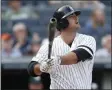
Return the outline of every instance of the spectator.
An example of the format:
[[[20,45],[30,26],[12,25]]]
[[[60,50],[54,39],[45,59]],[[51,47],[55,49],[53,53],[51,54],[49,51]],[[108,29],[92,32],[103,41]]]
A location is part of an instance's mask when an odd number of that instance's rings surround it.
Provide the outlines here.
[[[110,57],[109,56],[111,57],[112,53],[111,49],[112,51],[111,47],[111,43],[112,39],[111,40],[111,35],[107,35],[103,37],[102,40],[102,48],[98,50],[97,49],[96,56],[99,56],[104,57],[102,56],[106,57]]]
[[[32,36],[32,41],[41,41],[41,39],[38,33],[36,32],[34,32]]]
[[[30,51],[29,49],[28,55],[36,55],[36,54],[40,48],[41,44],[41,39],[39,35],[37,34],[39,33],[33,33],[33,36],[32,37]]]
[[[31,10],[31,7],[26,8],[28,7],[22,7],[21,5],[21,1],[19,0],[10,0],[8,1],[9,7],[6,12],[2,15],[3,19],[4,19],[8,20],[6,19],[13,20],[23,19],[34,18],[38,18],[38,15],[35,14],[33,10],[32,8]]]
[[[92,16],[91,17],[87,22],[84,28],[81,29],[80,32],[86,34],[90,35],[94,37],[95,37],[97,45],[97,48],[101,47],[101,39],[104,35],[109,34],[111,33],[111,29],[110,25],[105,22],[105,15],[103,10],[99,9],[95,9],[92,13]]]
[[[25,24],[21,23],[18,23],[13,26],[13,30],[15,38],[14,43],[14,48],[20,49],[21,53],[24,55],[26,55],[28,53],[30,45],[30,42],[28,38],[28,34],[27,27],[26,28]]]
[[[21,55],[21,51],[20,53],[19,49],[15,48],[11,48],[13,47],[13,40],[10,34],[6,33],[4,33],[3,35],[2,33],[1,40],[2,44],[2,48],[1,53],[2,53],[2,57],[20,57]]]
[[[37,77],[30,77],[28,86],[29,90],[43,90],[43,85],[41,79],[41,77],[39,76]]]
[[[41,44],[41,42],[39,41],[32,41],[31,43],[31,47],[29,53],[28,51],[28,55],[35,56],[33,55],[37,55],[36,54],[40,48]]]

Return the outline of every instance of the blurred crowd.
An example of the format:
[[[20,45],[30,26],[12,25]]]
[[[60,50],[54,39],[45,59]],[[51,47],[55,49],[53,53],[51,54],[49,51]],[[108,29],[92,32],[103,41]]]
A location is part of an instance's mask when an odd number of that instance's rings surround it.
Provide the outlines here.
[[[55,6],[55,8],[64,4],[68,4],[72,6],[77,9],[79,8],[83,8],[88,9],[93,8],[90,10],[92,10],[90,15],[86,21],[83,23],[85,23],[84,26],[78,31],[81,33],[93,36],[96,40],[97,44],[97,47],[96,56],[106,57],[111,56],[111,40],[112,42],[111,35],[111,24],[106,22],[105,9],[106,5],[103,3],[99,1],[77,1],[65,1],[47,0],[41,2],[37,2],[34,0],[35,2],[34,1],[32,5],[32,2],[27,1],[15,0],[9,0],[7,1],[5,0],[5,5],[2,5],[2,20],[6,20],[7,22],[10,20],[28,19],[31,18],[36,20],[40,17],[38,12],[35,12],[34,8],[51,7]],[[13,57],[32,56],[36,55],[41,45],[48,41],[47,36],[46,38],[42,38],[39,32],[32,32],[30,36],[29,34],[29,30],[28,26],[24,23],[23,22],[19,22],[15,24],[14,24],[11,29],[11,33],[7,32],[3,32],[1,35],[0,41],[1,45],[0,52],[1,50],[2,57]],[[30,81],[29,88],[31,88],[31,90],[35,88],[39,88],[39,89],[43,88],[42,83],[41,85],[40,77],[36,77],[38,78],[31,78]],[[57,36],[61,33],[57,31],[56,32],[56,36]],[[38,5],[33,7],[33,4],[36,5],[34,4],[38,3],[36,4]],[[37,83],[38,85],[38,86],[36,85]],[[5,7],[6,9],[3,8]],[[47,26],[46,27],[47,29]],[[8,30],[8,27],[7,28]]]
[[[109,23],[106,23],[105,12],[105,5],[99,1],[70,1],[72,2],[64,1],[53,1],[51,0],[46,3],[52,6],[53,4],[57,5],[64,4],[69,4],[73,6],[75,8],[86,8],[93,7],[90,5],[92,5],[96,8],[93,8],[91,13],[90,16],[84,25],[79,31],[81,33],[90,35],[94,37],[96,37],[95,38],[97,42],[97,49],[104,48],[105,50],[103,50],[101,54],[107,53],[110,54],[111,50],[107,50],[108,49],[110,48],[111,40],[107,40],[110,38],[111,38],[111,25],[110,27]],[[12,28],[11,33],[6,32],[1,34],[1,42],[2,46],[1,50],[3,58],[4,57],[18,57],[26,55],[35,55],[38,51],[42,43],[47,41],[47,37],[43,39],[39,34],[37,30],[37,32],[30,33],[32,34],[29,38],[28,26],[24,24],[26,23],[20,22],[17,23],[12,26]],[[11,1],[7,1],[8,8],[7,10],[3,12],[2,16],[2,20],[7,20],[8,23],[8,20],[28,19],[30,18],[37,19],[38,21],[39,15],[35,13],[31,6],[25,6],[20,3],[23,1],[19,0],[9,0]],[[108,44],[108,48],[106,45],[103,44]],[[98,52],[100,52],[99,49]],[[5,0],[4,2],[6,2]],[[106,49],[107,51],[106,53]],[[47,26],[46,27],[47,29]],[[97,53],[96,54],[97,56]],[[99,54],[98,55],[99,57]]]
[[[40,47],[41,43],[41,39],[38,33],[34,33],[32,34],[32,38],[30,39],[29,40],[27,28],[24,23],[18,23],[14,25],[12,29],[13,33],[13,34],[6,33],[2,33],[1,38],[1,42],[2,46],[1,50],[3,58],[4,57],[18,57],[26,55],[32,55],[32,56],[36,54],[38,51]]]

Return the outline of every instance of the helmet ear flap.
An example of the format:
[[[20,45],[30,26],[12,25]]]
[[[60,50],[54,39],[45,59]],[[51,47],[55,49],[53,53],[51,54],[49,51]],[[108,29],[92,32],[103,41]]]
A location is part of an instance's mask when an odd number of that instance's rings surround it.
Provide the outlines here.
[[[57,29],[61,30],[59,29],[64,29],[68,27],[69,23],[67,19],[61,19],[57,26]]]

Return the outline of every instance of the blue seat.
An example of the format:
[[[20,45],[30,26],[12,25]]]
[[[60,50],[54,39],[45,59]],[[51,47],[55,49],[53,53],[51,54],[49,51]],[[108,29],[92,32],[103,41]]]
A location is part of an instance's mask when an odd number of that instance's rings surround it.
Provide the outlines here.
[[[31,33],[35,32],[39,33],[40,37],[44,38],[47,37],[47,33],[48,31],[47,26],[37,26],[35,27],[31,27],[30,30]]]

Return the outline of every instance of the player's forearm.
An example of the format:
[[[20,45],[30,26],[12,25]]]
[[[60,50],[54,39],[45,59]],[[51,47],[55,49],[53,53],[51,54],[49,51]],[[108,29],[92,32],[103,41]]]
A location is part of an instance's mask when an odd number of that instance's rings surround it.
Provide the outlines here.
[[[37,63],[34,67],[34,73],[37,75],[41,75],[42,73],[40,70],[40,65],[38,64]]]
[[[76,64],[78,61],[78,59],[75,53],[71,52],[63,56],[61,56],[61,65],[65,65]]]
[[[92,55],[87,51],[84,49],[80,48],[75,50],[74,50],[71,52],[70,52],[67,54],[63,56],[61,56],[61,65],[65,65],[74,64],[78,63],[80,61],[84,61],[90,59],[91,60],[92,59]]]
[[[29,65],[28,66],[28,71],[29,75],[34,76],[34,77],[38,75],[41,75],[42,72],[40,70],[40,65],[35,61],[31,61]]]

